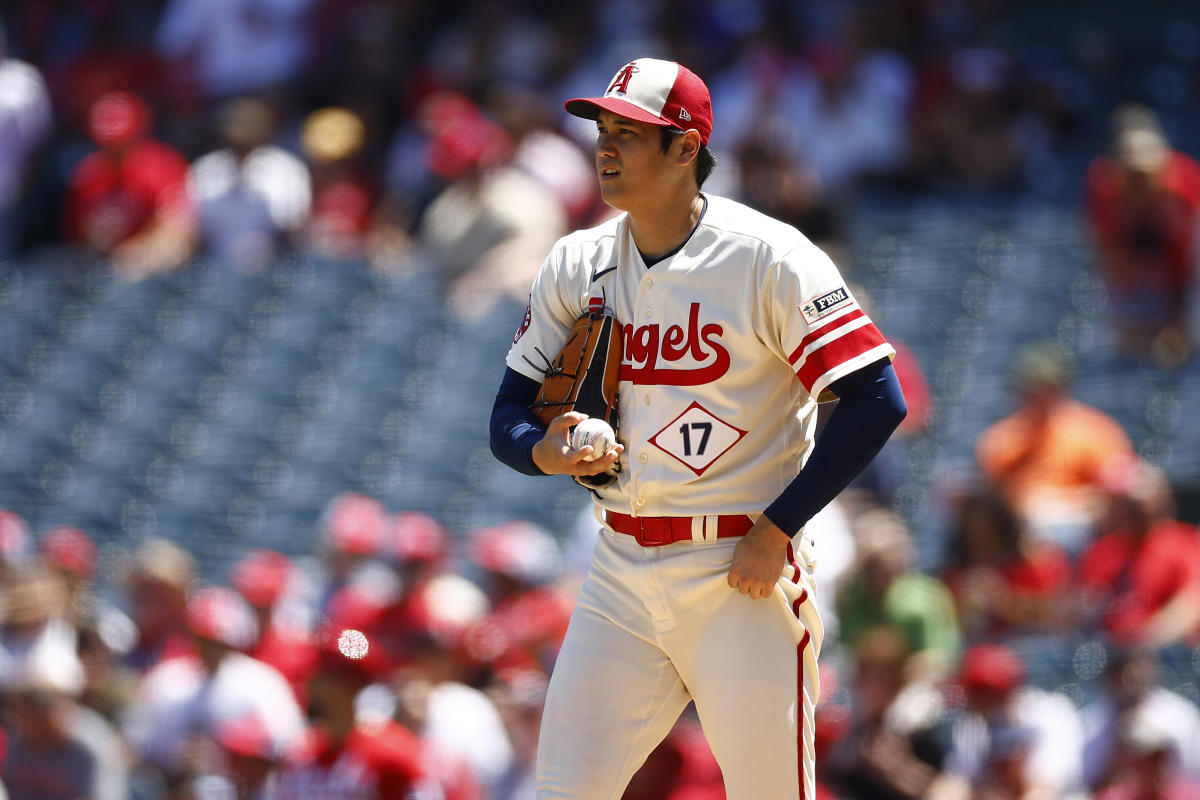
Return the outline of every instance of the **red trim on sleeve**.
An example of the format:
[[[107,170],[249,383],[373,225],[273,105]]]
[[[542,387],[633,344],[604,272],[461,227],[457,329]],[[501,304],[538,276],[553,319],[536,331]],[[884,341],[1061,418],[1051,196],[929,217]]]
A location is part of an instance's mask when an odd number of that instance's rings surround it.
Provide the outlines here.
[[[818,379],[836,367],[881,345],[886,344],[886,340],[874,324],[868,324],[824,345],[811,353],[796,375],[810,393]]]
[[[860,308],[851,312],[809,332],[802,340],[798,346],[789,357],[789,364],[794,365],[800,358],[805,348],[815,341],[849,322],[862,318],[866,314]]]

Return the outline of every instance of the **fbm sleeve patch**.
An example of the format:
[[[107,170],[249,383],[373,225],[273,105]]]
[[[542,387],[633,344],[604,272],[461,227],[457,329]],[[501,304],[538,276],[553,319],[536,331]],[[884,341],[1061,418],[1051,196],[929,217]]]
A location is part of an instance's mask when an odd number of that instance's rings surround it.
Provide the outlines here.
[[[797,307],[809,325],[814,323],[836,310],[842,307],[851,300],[848,290],[843,286],[825,293]]]

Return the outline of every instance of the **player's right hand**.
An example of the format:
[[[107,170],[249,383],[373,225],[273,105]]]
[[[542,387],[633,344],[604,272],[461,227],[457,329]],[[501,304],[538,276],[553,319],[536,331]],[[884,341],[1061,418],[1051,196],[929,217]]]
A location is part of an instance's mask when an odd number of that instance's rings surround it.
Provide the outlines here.
[[[565,474],[575,476],[597,475],[611,468],[624,450],[623,445],[619,444],[594,461],[583,461],[594,451],[590,445],[577,449],[570,448],[570,429],[585,419],[587,415],[572,411],[558,416],[551,421],[543,437],[533,448],[532,457],[535,465],[545,474]]]

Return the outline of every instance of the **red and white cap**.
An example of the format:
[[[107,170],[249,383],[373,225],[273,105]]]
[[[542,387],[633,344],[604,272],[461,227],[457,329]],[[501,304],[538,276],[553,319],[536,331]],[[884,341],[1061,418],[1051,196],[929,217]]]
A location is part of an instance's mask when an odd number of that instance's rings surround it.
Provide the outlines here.
[[[564,105],[569,114],[588,119],[596,119],[601,109],[635,121],[662,126],[670,126],[683,130],[696,129],[704,146],[708,144],[713,122],[710,93],[704,82],[694,73],[676,62],[649,58],[640,58],[624,66],[614,75],[602,97],[570,99]]]
[[[433,517],[422,512],[409,510],[396,513],[391,519],[392,555],[398,563],[406,563],[422,561],[431,562],[440,560],[447,554],[449,543],[449,535],[445,528]]]
[[[39,546],[40,551],[46,560],[54,567],[68,571],[79,577],[88,577],[94,573],[97,562],[97,548],[88,535],[76,527],[61,524],[45,532]]]
[[[233,649],[244,650],[252,646],[258,635],[257,625],[249,608],[241,596],[231,589],[220,586],[212,586],[199,591],[188,603],[188,627],[194,635],[221,643]]]
[[[385,507],[375,498],[358,493],[348,492],[337,496],[330,501],[323,513],[320,526],[325,545],[332,550],[356,555],[367,556],[375,555],[384,536],[388,517]]]

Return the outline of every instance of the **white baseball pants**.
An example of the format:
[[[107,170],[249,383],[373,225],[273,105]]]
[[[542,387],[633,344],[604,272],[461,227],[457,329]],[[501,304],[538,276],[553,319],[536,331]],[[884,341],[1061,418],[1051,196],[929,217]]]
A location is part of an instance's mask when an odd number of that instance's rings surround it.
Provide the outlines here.
[[[816,608],[811,541],[797,540],[796,560],[785,566],[772,596],[752,601],[726,584],[736,538],[643,547],[633,537],[603,529],[549,685],[538,750],[537,800],[619,800],[633,774],[671,729],[690,699],[694,701],[704,733],[722,771],[729,800],[815,800],[813,709],[820,689],[816,663],[824,631]]]

